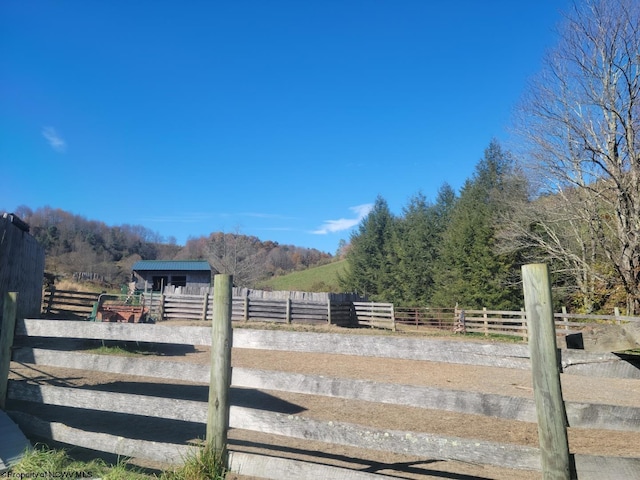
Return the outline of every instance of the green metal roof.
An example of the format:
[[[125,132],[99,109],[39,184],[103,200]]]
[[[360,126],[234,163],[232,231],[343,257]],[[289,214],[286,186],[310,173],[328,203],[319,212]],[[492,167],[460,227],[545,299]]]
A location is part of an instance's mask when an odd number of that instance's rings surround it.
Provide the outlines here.
[[[137,262],[132,266],[132,270],[137,271],[211,271],[211,267],[207,261],[199,260],[181,260],[177,261],[155,260],[142,260]]]

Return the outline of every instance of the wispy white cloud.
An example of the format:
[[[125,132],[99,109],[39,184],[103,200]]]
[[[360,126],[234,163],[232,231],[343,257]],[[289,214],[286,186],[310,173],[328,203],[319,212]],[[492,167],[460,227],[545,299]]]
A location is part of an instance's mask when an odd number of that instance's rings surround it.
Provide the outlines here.
[[[343,218],[336,220],[326,220],[321,227],[311,233],[322,235],[347,230],[359,224],[363,218],[365,218],[373,208],[373,204],[369,203],[348,208],[357,215],[353,218]]]
[[[43,128],[42,133],[43,137],[47,140],[50,146],[56,151],[61,153],[66,151],[66,142],[60,135],[53,127],[48,126]]]

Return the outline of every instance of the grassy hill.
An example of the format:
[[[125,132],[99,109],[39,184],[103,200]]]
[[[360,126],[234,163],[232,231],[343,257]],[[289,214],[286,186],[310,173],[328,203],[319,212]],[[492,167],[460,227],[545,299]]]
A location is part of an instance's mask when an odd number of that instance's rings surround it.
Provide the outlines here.
[[[339,292],[340,290],[338,283],[338,274],[344,272],[347,265],[346,260],[341,260],[324,265],[290,273],[290,274],[275,277],[261,284],[260,288],[275,290],[296,291],[315,291],[319,292],[324,291]]]

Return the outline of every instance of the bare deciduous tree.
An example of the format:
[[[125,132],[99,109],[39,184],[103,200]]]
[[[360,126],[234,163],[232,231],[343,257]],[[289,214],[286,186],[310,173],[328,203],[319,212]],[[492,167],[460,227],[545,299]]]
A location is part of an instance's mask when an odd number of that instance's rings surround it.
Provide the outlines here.
[[[575,4],[567,16],[556,48],[548,55],[542,72],[533,82],[522,105],[519,126],[526,144],[526,165],[540,182],[537,194],[551,194],[555,200],[547,203],[551,209],[532,216],[530,225],[536,226],[521,230],[530,243],[546,250],[547,254],[562,256],[565,264],[574,266],[577,277],[583,276],[585,290],[591,281],[608,269],[625,288],[628,313],[640,313],[640,130],[640,3],[635,0],[587,0]],[[608,262],[604,268],[599,260]],[[560,222],[563,216],[567,223]]]
[[[589,223],[585,216],[584,200],[579,194],[583,192],[572,189],[566,189],[556,194],[537,197],[534,203],[517,197],[504,198],[513,208],[501,212],[501,228],[497,234],[499,252],[520,251],[523,255],[522,260],[526,262],[548,261],[552,264],[558,277],[563,278],[570,278],[568,294],[575,300],[580,300],[583,312],[592,313],[601,301],[598,292],[602,290],[601,286],[610,284],[610,275],[603,267],[604,261],[593,235],[588,232]]]
[[[208,259],[213,268],[220,273],[233,275],[234,284],[240,286],[251,287],[265,275],[265,266],[266,252],[260,248],[260,241],[255,237],[247,236],[237,233],[215,233],[210,236],[208,246]]]

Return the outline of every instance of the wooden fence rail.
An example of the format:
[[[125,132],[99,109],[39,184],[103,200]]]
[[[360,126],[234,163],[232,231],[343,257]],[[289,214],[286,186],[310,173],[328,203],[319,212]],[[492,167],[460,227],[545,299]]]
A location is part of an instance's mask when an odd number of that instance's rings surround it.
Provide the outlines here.
[[[51,288],[44,291],[42,306],[42,311],[43,315],[52,316],[62,315],[66,318],[82,317],[87,318],[91,313],[93,308],[93,304],[98,301],[100,293],[62,290]]]
[[[493,335],[511,336],[520,337],[523,341],[527,341],[529,334],[524,310],[518,311],[509,311],[489,310],[485,308],[481,310],[456,310],[454,317],[459,319],[463,317],[464,333],[482,333],[486,336]],[[566,311],[554,314],[556,335],[565,336],[581,330],[587,327],[606,324],[619,324],[629,322],[640,323],[640,317],[636,317],[616,315],[592,315],[567,313]]]
[[[396,325],[409,326],[413,326],[417,328],[424,327],[452,331],[457,320],[456,313],[456,309],[452,308],[412,307],[402,307],[394,306],[394,313]]]
[[[494,335],[519,336],[526,342],[528,336],[526,316],[524,310],[520,311],[509,311],[489,310],[485,308],[481,310],[464,310],[464,317],[465,329],[467,333],[483,333],[485,336]]]
[[[232,317],[233,321],[253,321],[283,323],[328,324],[343,326],[353,325],[357,319],[352,303],[332,300],[328,301],[317,301],[286,299],[264,299],[245,296],[233,298]],[[196,320],[211,321],[213,309],[213,296],[207,294],[201,295],[176,294],[172,295],[162,295],[158,293],[144,295],[145,306],[151,311],[151,316],[157,320]],[[99,293],[50,289],[45,291],[42,312],[44,316],[55,316],[67,315],[67,318],[88,318],[92,311],[94,303],[98,301]]]
[[[232,316],[233,321],[305,324],[328,324],[342,326],[362,325],[393,330],[399,327],[433,328],[453,331],[462,316],[464,320],[464,331],[468,333],[481,333],[486,336],[497,335],[520,337],[525,342],[528,338],[527,326],[524,311],[503,311],[484,308],[480,310],[436,309],[425,307],[397,307],[389,303],[340,301],[331,299],[322,301],[293,299],[278,299],[254,298],[247,295],[233,297]],[[144,297],[146,305],[156,320],[212,320],[212,296],[207,294],[198,295],[149,293]],[[42,312],[46,316],[65,316],[72,318],[87,318],[98,298],[99,293],[58,290],[45,290]],[[554,314],[557,335],[568,335],[588,326],[608,323],[617,324],[628,322],[640,322],[640,317],[613,315],[589,315],[568,313],[564,310]]]
[[[396,322],[394,312],[394,305],[390,303],[358,302],[353,302],[356,316],[358,320],[358,324],[368,326],[380,328],[387,328],[394,331],[396,330]]]
[[[56,408],[75,409],[79,412],[118,412],[121,423],[142,425],[154,417],[171,424],[173,430],[184,424],[190,433],[185,438],[201,438],[207,416],[207,390],[195,398],[185,398],[185,381],[206,388],[210,377],[210,366],[155,358],[108,356],[61,349],[55,346],[56,339],[117,340],[206,347],[212,344],[211,328],[144,324],[128,324],[26,319],[17,321],[16,334],[22,341],[14,349],[13,362],[27,366],[37,373],[44,368],[60,368],[127,375],[122,380],[101,386],[71,387],[57,380],[50,386],[40,379],[37,383],[16,377],[8,383],[9,414],[30,434],[64,443],[122,455],[160,461],[180,462],[194,447],[186,442],[166,442],[144,436],[145,428],[141,427],[134,438],[121,436],[115,425],[102,423],[102,431],[79,423],[80,414],[67,418],[66,423],[58,415],[46,416],[48,411]],[[426,459],[455,460],[520,470],[540,471],[540,449],[532,447],[405,431],[308,418],[301,414],[280,413],[262,406],[257,409],[232,403],[230,415],[230,428],[274,434],[299,439],[299,448],[304,449],[305,442],[314,441],[415,456]],[[254,389],[330,397],[412,407],[474,414],[527,422],[535,422],[535,406],[532,399],[415,385],[388,384],[367,380],[234,367],[231,381],[233,388]],[[334,334],[243,329],[233,333],[233,348],[317,353],[404,359],[521,369],[530,369],[528,347],[520,344],[485,344],[424,338]],[[327,466],[237,452],[231,443],[231,468],[244,474],[270,478],[380,478],[374,475]],[[640,407],[565,402],[570,427],[640,432]],[[638,479],[640,458],[629,458],[573,455],[579,479]],[[563,350],[561,361],[565,372],[592,376],[593,372],[575,366],[610,364],[610,371],[620,375],[626,362],[618,356],[591,355]],[[127,382],[146,388],[144,394],[125,393]],[[142,377],[162,379],[160,387],[150,391],[152,384],[142,383]],[[175,381],[182,384],[176,396],[165,396]],[[631,367],[627,376],[640,380],[637,368]],[[265,464],[277,470],[265,470]]]

